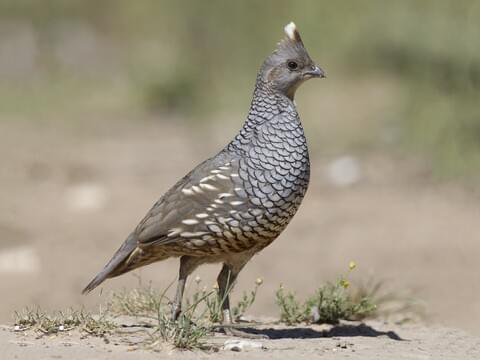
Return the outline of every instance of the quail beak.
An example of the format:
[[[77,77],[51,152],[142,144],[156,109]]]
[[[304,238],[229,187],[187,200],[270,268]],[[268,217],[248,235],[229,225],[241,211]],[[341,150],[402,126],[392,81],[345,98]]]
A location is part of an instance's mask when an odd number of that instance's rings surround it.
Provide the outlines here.
[[[306,77],[313,78],[326,78],[326,74],[325,71],[318,66],[316,65],[312,65],[312,67],[308,70],[304,72],[304,76]]]

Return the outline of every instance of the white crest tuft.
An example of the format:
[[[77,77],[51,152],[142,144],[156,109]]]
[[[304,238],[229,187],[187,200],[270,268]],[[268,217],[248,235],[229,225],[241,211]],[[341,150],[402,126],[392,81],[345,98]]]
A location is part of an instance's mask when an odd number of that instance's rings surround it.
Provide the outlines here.
[[[296,25],[292,22],[291,22],[285,26],[284,29],[285,33],[291,40],[295,40],[296,39],[295,35],[296,29]]]

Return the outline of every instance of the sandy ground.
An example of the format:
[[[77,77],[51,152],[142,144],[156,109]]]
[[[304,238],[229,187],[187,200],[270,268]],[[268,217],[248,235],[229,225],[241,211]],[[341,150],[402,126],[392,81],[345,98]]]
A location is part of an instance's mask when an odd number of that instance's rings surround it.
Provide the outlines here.
[[[182,351],[159,345],[148,346],[138,343],[144,338],[142,328],[130,327],[121,334],[110,335],[105,338],[82,337],[78,332],[72,332],[60,335],[36,338],[32,333],[13,333],[11,327],[0,328],[0,355],[2,359],[23,359],[27,360],[40,359],[157,359],[166,354],[171,359],[267,359],[356,359],[360,360],[373,359],[446,359],[471,360],[480,358],[480,338],[469,335],[462,331],[441,327],[426,328],[418,325],[402,326],[370,321],[365,323],[347,322],[335,326],[327,325],[288,327],[270,324],[259,327],[254,332],[270,336],[269,340],[243,340],[243,346],[239,352],[224,348],[232,339],[222,335],[207,338],[205,342],[209,350]]]
[[[108,291],[137,286],[138,278],[129,274],[108,282],[100,290],[87,297],[80,296],[81,289],[104,264],[157,198],[193,166],[219,149],[230,135],[216,132],[198,131],[196,127],[166,125],[156,122],[87,122],[83,125],[37,124],[10,121],[0,124],[0,289],[2,299],[0,306],[0,323],[11,323],[13,310],[37,304],[47,309],[85,306],[94,309],[103,302]],[[352,281],[369,278],[384,279],[388,287],[400,292],[409,292],[424,302],[432,322],[463,329],[480,335],[480,283],[478,279],[478,257],[480,245],[479,193],[453,184],[434,184],[420,164],[376,155],[355,158],[359,169],[357,178],[346,187],[334,183],[326,175],[334,158],[312,154],[312,176],[310,189],[301,209],[292,223],[279,239],[252,260],[241,274],[235,293],[251,288],[259,275],[266,280],[250,313],[278,316],[273,294],[281,283],[303,296],[313,292],[319,285],[344,273],[350,260],[359,263]],[[177,275],[177,260],[173,259],[139,270],[142,280],[164,289]],[[420,328],[418,336],[426,345],[417,354],[434,347],[432,341],[450,332],[441,328],[436,334]],[[219,267],[211,265],[198,270],[205,284],[213,284]],[[310,350],[332,347],[336,339],[300,340],[311,345]],[[367,351],[384,337],[351,339],[361,342],[354,346]],[[400,347],[407,343],[388,339],[386,349]],[[414,338],[407,328],[394,329],[401,337]]]

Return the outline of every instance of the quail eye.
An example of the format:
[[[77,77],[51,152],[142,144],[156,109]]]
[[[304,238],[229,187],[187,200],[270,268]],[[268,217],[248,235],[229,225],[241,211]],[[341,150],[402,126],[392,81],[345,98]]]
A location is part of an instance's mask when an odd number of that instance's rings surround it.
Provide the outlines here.
[[[288,68],[291,70],[296,70],[298,68],[298,64],[294,61],[289,61],[287,64]]]

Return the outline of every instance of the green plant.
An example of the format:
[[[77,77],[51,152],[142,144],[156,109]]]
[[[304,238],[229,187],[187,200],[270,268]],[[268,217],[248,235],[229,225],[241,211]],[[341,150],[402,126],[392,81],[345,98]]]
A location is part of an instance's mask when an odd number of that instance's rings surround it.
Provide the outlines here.
[[[212,291],[205,297],[206,315],[211,323],[221,323],[223,315],[222,314],[222,305],[223,301],[219,296],[218,286],[215,284]],[[205,289],[203,289],[202,294],[206,293]]]
[[[255,287],[249,292],[244,291],[241,298],[238,302],[232,309],[233,316],[235,320],[240,319],[253,304],[255,301],[258,289],[263,283],[263,279],[257,278],[255,282]]]
[[[161,307],[158,308],[157,318],[158,322],[153,334],[151,334],[152,343],[157,344],[160,340],[171,344],[177,348],[184,349],[205,348],[204,339],[207,334],[211,332],[211,326],[204,322],[204,318],[200,318],[196,316],[197,309],[200,304],[205,301],[207,295],[200,296],[188,306],[186,310],[182,311],[176,321],[172,321],[170,312],[165,310]]]
[[[222,306],[225,299],[220,298],[217,284],[215,284],[210,292],[207,292],[207,288],[205,286],[200,289],[201,281],[200,276],[195,278],[196,288],[190,299],[188,296],[186,300],[187,305],[194,303],[200,298],[203,298],[203,304],[205,308],[204,313],[205,315],[211,323],[220,323],[223,317],[222,310]],[[263,279],[257,278],[253,289],[248,292],[244,291],[239,301],[231,307],[233,318],[237,320],[245,314],[248,309],[252,306],[255,301],[258,290],[263,283]],[[231,293],[233,285],[227,290],[227,294]]]
[[[309,317],[309,311],[306,304],[301,304],[296,297],[294,293],[290,292],[285,292],[283,285],[280,286],[276,293],[276,302],[280,309],[280,321],[286,323],[287,325],[291,325],[299,323],[306,321]]]
[[[175,347],[181,349],[188,349],[203,348],[205,347],[204,340],[207,334],[211,331],[209,326],[200,325],[192,320],[189,316],[182,313],[176,321],[172,321],[171,318],[164,313],[162,313],[159,317],[157,326],[154,332],[151,336],[152,344],[156,344],[160,340],[171,344]]]
[[[329,323],[333,324],[337,323],[341,320],[359,320],[371,315],[376,311],[376,306],[369,295],[361,296],[354,296],[348,279],[342,276],[334,283],[328,283],[320,287],[312,296],[308,297],[306,301],[302,303],[290,292],[285,292],[282,285],[276,293],[276,302],[280,309],[280,320],[289,325],[303,322],[312,323]],[[356,264],[352,261],[349,265],[349,272],[356,268]]]
[[[376,306],[368,296],[356,299],[352,298],[351,293],[349,292],[343,279],[341,279],[334,283],[328,283],[317,290],[315,294],[307,302],[307,307],[310,313],[311,321],[317,323],[324,323],[337,324],[341,319],[350,320],[359,320],[363,319],[371,314],[375,311]]]

